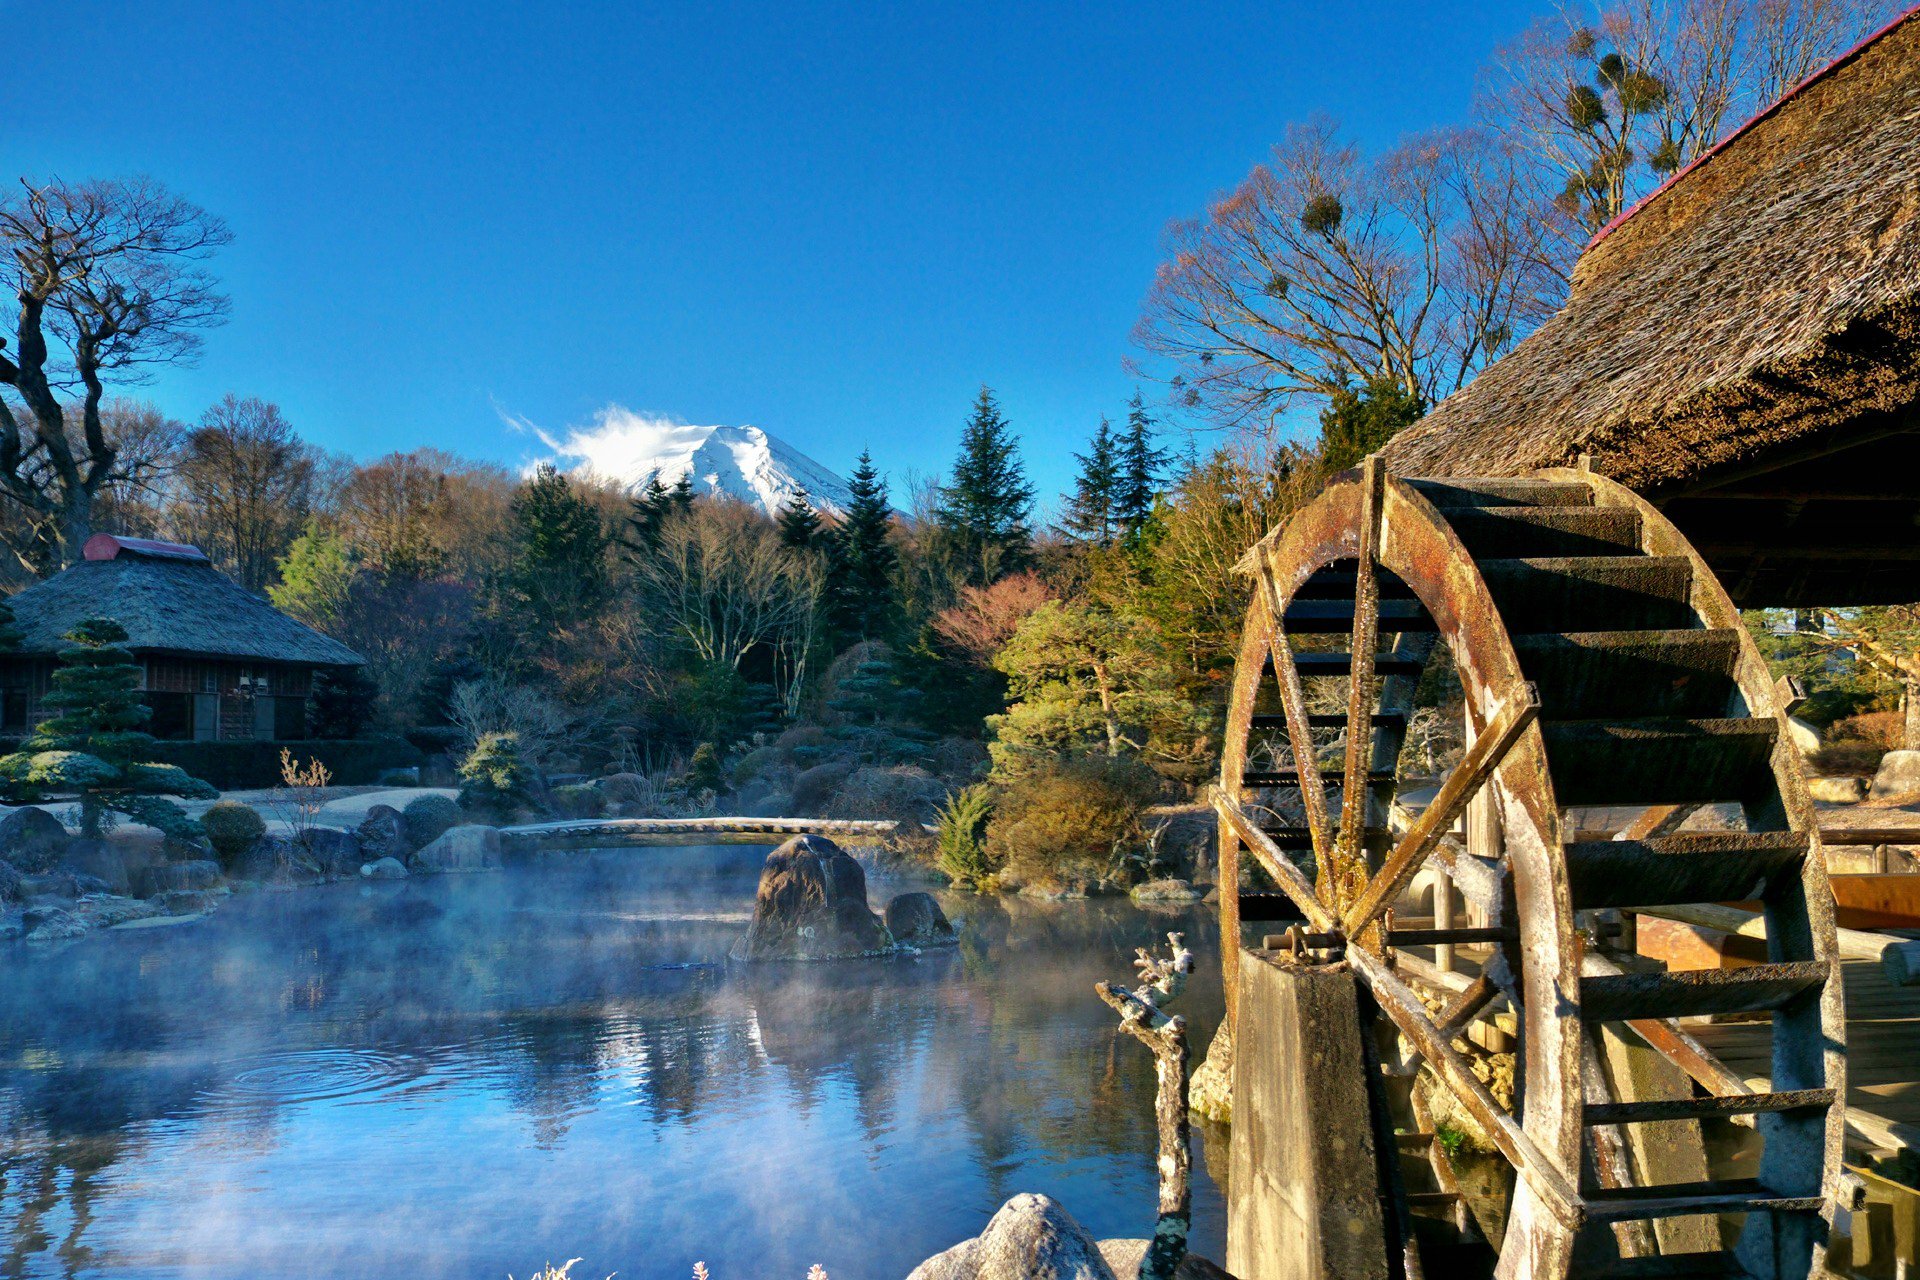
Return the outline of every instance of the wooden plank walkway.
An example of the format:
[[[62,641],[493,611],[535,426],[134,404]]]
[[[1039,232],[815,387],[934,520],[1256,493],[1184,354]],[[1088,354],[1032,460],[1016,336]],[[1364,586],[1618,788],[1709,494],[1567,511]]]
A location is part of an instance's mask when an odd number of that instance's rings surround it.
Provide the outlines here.
[[[508,848],[517,851],[569,848],[741,843],[778,843],[797,835],[816,835],[871,843],[895,837],[899,825],[890,821],[768,817],[705,817],[701,818],[625,818],[562,820],[503,827],[499,833]]]

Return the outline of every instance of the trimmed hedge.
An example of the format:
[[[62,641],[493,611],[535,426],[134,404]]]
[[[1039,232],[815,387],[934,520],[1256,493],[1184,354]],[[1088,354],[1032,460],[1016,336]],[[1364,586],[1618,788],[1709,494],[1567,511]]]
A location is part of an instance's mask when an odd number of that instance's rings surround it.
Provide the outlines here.
[[[281,784],[280,751],[285,747],[302,763],[316,758],[328,768],[336,785],[364,785],[376,783],[384,770],[420,765],[423,753],[401,737],[370,737],[350,740],[263,741],[158,741],[152,753],[158,762],[173,764],[223,790],[266,788]]]

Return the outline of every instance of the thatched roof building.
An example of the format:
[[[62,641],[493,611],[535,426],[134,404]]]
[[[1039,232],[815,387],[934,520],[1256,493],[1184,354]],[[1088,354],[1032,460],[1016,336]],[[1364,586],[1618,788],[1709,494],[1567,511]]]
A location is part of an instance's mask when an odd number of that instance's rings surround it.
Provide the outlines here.
[[[99,534],[85,543],[84,560],[8,599],[23,638],[20,654],[0,657],[0,721],[8,730],[28,727],[39,715],[38,701],[66,634],[83,620],[102,616],[120,623],[129,635],[127,646],[142,663],[155,732],[164,737],[229,738],[295,738],[304,736],[306,704],[315,670],[361,666],[365,660],[348,647],[287,616],[218,572],[196,547]]]
[[[1590,457],[1593,468],[1651,496],[1689,534],[1738,599],[1747,604],[1863,603],[1920,600],[1920,254],[1920,9],[1915,9],[1797,88],[1600,233],[1579,262],[1566,306],[1514,350],[1392,442],[1384,458],[1398,474],[1513,474]]]

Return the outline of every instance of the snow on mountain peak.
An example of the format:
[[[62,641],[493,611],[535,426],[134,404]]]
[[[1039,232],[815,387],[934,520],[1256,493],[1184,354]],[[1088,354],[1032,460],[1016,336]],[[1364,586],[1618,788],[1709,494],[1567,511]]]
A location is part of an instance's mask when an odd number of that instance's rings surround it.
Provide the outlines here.
[[[690,473],[697,492],[732,496],[774,515],[802,488],[814,509],[837,516],[844,513],[851,498],[845,481],[784,442],[755,426],[693,425],[637,414],[619,405],[609,405],[596,413],[590,426],[569,428],[563,437],[539,433],[558,466],[637,489],[654,475],[668,488]]]

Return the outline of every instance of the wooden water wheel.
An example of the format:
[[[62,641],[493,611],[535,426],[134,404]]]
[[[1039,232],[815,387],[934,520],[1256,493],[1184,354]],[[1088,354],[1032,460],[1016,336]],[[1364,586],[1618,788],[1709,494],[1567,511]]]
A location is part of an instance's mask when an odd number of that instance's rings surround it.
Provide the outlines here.
[[[1721,585],[1674,527],[1637,495],[1581,468],[1504,480],[1392,478],[1371,459],[1252,550],[1243,566],[1258,577],[1234,680],[1219,793],[1223,885],[1235,885],[1244,850],[1292,902],[1294,947],[1346,959],[1393,1032],[1382,1071],[1419,1072],[1475,1122],[1515,1175],[1493,1266],[1514,1277],[1745,1275],[1764,1278],[1820,1275],[1841,1169],[1844,1034],[1830,896],[1803,780],[1772,677]],[[1619,945],[1620,909],[1753,899],[1763,903],[1769,960],[1744,968],[1669,973],[1638,963]],[[1728,1120],[1753,1126],[1762,1152],[1743,1177],[1637,1186],[1624,1141],[1632,1125]],[[1464,705],[1465,745],[1418,816],[1387,820],[1396,792],[1417,775],[1402,758],[1423,687]],[[1772,1080],[1757,1092],[1700,1046],[1676,1021],[1696,1014],[1771,1017]],[[1597,1065],[1603,1026],[1622,1027],[1686,1071],[1686,1097],[1614,1097]],[[1403,1226],[1395,1266],[1419,1272],[1418,1202],[1449,1200],[1449,1157],[1402,1104],[1395,1121],[1438,1174],[1433,1192],[1383,1174]],[[1474,1025],[1504,1006],[1498,1025],[1513,1051],[1508,1107],[1472,1062]],[[1455,927],[1444,882],[1431,920],[1396,925],[1393,908],[1423,871],[1453,884],[1472,922]],[[1652,1222],[1720,1215],[1728,1247],[1663,1255]],[[1572,808],[1624,814],[1616,831],[1577,831],[1569,820]],[[1241,895],[1222,894],[1223,938],[1239,937]]]

